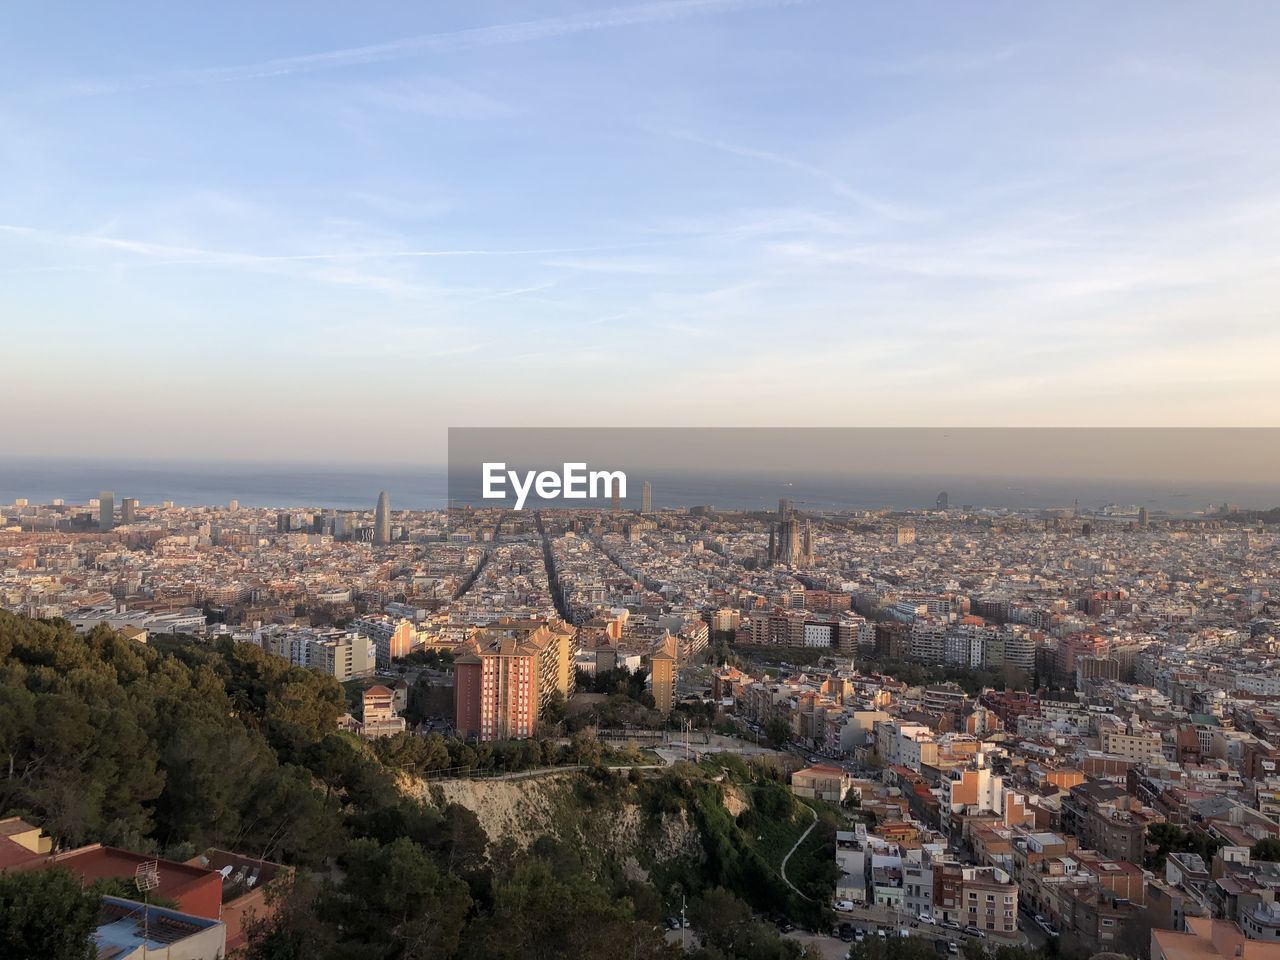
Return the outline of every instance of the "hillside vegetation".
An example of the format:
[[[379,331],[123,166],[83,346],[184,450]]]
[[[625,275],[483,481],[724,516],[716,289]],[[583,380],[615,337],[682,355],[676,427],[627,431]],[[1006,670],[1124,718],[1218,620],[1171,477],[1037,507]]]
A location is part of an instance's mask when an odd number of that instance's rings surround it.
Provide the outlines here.
[[[658,924],[684,894],[704,920],[703,959],[799,957],[799,948],[751,918],[749,910],[793,915],[817,909],[787,889],[777,874],[768,824],[780,823],[797,836],[804,826],[786,789],[733,760],[648,773],[599,767],[600,746],[581,736],[565,747],[536,741],[478,748],[439,738],[396,738],[371,745],[335,730],[344,695],[334,680],[295,667],[250,645],[162,638],[143,646],[102,627],[78,637],[64,621],[35,621],[0,612],[0,815],[22,815],[41,825],[65,846],[98,841],[182,859],[213,844],[302,867],[281,898],[276,919],[254,931],[252,960],[446,958],[675,957]],[[534,789],[526,780],[509,786],[541,797],[541,808],[513,808],[506,822],[487,814],[483,791],[498,784],[424,785],[411,771],[457,765],[521,768],[550,762],[587,763],[589,771],[561,774]],[[76,931],[87,921],[83,901],[52,894],[59,886],[22,874],[5,888],[12,911]],[[69,949],[50,958],[91,956],[68,935]],[[16,941],[0,943],[0,955],[15,955]]]

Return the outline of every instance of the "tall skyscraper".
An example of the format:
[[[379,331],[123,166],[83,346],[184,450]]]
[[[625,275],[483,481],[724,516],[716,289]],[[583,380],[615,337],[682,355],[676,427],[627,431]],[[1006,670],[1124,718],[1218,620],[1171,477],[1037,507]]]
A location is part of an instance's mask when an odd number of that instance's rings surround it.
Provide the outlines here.
[[[239,507],[239,501],[234,499],[229,501],[229,511],[234,512],[238,511]]]
[[[943,511],[947,511],[949,504],[949,499],[947,491],[943,491],[938,494],[936,502],[936,509]]]
[[[621,508],[620,485],[616,482],[611,482],[611,506],[614,513],[620,512]]]
[[[110,491],[102,491],[99,497],[99,531],[106,532],[112,530],[114,526],[114,493]]]
[[[384,491],[379,494],[377,502],[375,516],[374,541],[375,545],[386,545],[390,543],[391,535],[390,503],[388,494]]]
[[[1149,514],[1148,510],[1145,506],[1139,508],[1138,515],[1138,522],[1139,526],[1144,527],[1148,526],[1149,522]]]
[[[138,502],[136,498],[127,497],[122,499],[121,504],[121,519],[123,524],[130,524],[136,522],[136,517]]]
[[[652,495],[650,482],[646,480],[642,484],[642,493],[641,514],[647,514],[652,512]]]

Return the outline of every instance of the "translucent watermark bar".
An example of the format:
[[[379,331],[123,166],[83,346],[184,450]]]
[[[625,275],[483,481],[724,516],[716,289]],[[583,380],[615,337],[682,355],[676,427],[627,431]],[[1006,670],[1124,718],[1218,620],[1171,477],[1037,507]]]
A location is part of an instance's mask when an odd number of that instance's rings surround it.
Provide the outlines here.
[[[516,514],[555,509],[609,510],[638,513],[672,509],[729,512],[776,512],[789,507],[814,513],[849,514],[882,510],[1101,511],[1145,510],[1149,516],[1200,516],[1233,509],[1269,509],[1280,505],[1280,429],[1169,428],[450,428],[448,442],[448,502],[451,510],[504,510]]]

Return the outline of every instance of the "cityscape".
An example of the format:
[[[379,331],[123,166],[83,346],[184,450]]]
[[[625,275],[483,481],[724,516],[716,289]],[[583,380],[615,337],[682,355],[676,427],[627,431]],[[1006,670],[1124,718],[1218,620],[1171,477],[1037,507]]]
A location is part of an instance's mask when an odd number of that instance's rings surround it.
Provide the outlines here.
[[[0,8],[0,960],[1280,960],[1280,68],[1277,0],[1072,0],[473,0],[463,3],[44,1]]]
[[[382,764],[406,758],[400,777],[470,810],[489,845],[529,836],[519,798],[596,769],[634,778],[747,775],[719,803],[772,784],[795,826],[794,846],[772,868],[784,894],[749,885],[735,891],[785,946],[832,958],[894,938],[942,954],[1010,949],[1077,957],[1103,953],[1174,957],[1280,941],[1280,680],[1276,679],[1280,532],[1274,513],[1225,503],[1182,517],[1116,504],[1085,516],[1075,508],[991,510],[953,504],[946,490],[915,511],[809,511],[784,496],[773,510],[655,509],[649,480],[607,508],[398,510],[383,491],[362,511],[145,504],[108,490],[85,504],[15,502],[0,508],[0,603],[13,614],[79,636],[161,650],[251,648],[343,691],[332,732],[370,744]],[[5,822],[0,861],[10,871],[64,868],[87,879],[154,871],[181,915],[163,915],[186,950],[217,939],[227,951],[256,950],[252,937],[279,917],[269,891],[297,868],[276,850],[209,848],[191,860],[170,859],[148,844],[90,842],[55,813],[46,823],[11,815]],[[666,934],[651,949],[706,947],[727,932],[680,917],[666,896]],[[98,943],[117,935],[127,901],[106,899]],[[533,755],[506,753],[519,742],[539,744]]]

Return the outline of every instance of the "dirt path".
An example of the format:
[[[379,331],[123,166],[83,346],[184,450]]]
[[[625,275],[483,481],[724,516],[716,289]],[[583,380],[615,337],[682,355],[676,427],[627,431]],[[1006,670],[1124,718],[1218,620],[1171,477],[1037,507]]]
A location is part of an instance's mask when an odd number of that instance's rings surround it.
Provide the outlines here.
[[[786,871],[787,864],[792,856],[818,824],[818,816],[816,810],[804,804],[804,809],[809,811],[813,819],[808,828],[804,831],[790,850],[783,859],[779,871],[782,878],[793,891],[806,900],[812,899],[801,892],[788,877]]]

